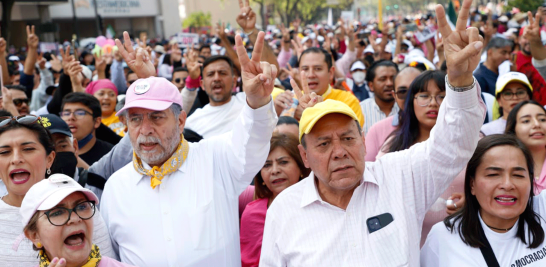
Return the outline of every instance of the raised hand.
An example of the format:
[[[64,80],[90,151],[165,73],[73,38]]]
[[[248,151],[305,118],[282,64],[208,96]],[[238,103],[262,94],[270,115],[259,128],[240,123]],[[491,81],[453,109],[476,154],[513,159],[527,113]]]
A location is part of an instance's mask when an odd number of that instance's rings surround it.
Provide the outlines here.
[[[57,56],[55,54],[51,54],[51,58],[52,58],[50,61],[51,67],[54,71],[58,72],[62,69],[62,65],[61,60],[59,60]],[[62,49],[61,50],[62,52]]]
[[[272,93],[274,86],[274,80],[277,76],[277,69],[275,65],[267,62],[261,62],[262,52],[264,48],[264,41],[265,33],[259,31],[252,55],[252,59],[249,58],[246,50],[242,42],[242,38],[239,34],[235,37],[237,54],[241,65],[241,76],[243,84],[243,89],[247,97],[248,104],[251,108],[256,109],[265,105],[270,102]]]
[[[222,23],[218,22],[217,25],[217,33],[218,37],[222,40],[225,40],[227,37],[225,30],[225,23]]]
[[[95,62],[95,67],[98,73],[98,78],[101,79],[105,79],[106,77],[106,69],[107,63],[105,57],[101,55],[98,55],[94,54]]]
[[[280,116],[285,109],[290,108],[293,103],[293,94],[291,91],[287,90],[285,92],[281,93],[275,98],[274,102],[275,110],[277,114],[277,116]]]
[[[85,91],[82,89],[84,89],[82,85],[83,79],[84,78],[82,72],[83,68],[81,66],[79,61],[73,61],[68,64],[67,69],[68,74],[70,77],[73,88],[73,91],[77,92],[81,92]]]
[[[5,56],[6,52],[7,43],[4,38],[0,37],[0,56]]]
[[[250,8],[249,4],[249,0],[239,0],[240,13],[238,15],[236,19],[238,25],[242,28],[245,33],[249,33],[249,32],[254,30],[255,29],[256,19],[256,15],[254,11]]]
[[[1,103],[2,101],[2,109],[9,111],[13,116],[17,116],[19,115],[18,111],[13,102],[11,91],[5,87],[2,86],[1,91],[2,89]]]
[[[300,75],[301,83],[303,90],[300,89],[300,88],[294,79],[290,79],[290,82],[293,88],[293,90],[299,102],[294,116],[296,119],[300,119],[303,112],[306,108],[312,107],[316,104],[323,101],[323,98],[310,90],[308,84],[305,72],[301,71]]]
[[[304,50],[304,48],[302,44],[301,43],[302,39],[298,36],[297,35],[295,41],[293,38],[291,41],[293,46],[297,57],[299,61],[299,59]]]
[[[457,21],[455,31],[452,31],[446,19],[445,11],[442,5],[437,5],[436,8],[439,30],[442,35],[444,46],[444,52],[448,71],[448,82],[455,87],[464,87],[473,84],[474,80],[472,73],[476,68],[480,61],[480,57],[483,46],[483,37],[480,36],[477,28],[473,27],[468,28],[466,27],[472,2],[472,0],[464,0]]]
[[[531,12],[529,10],[528,15],[529,25],[525,27],[523,34],[523,37],[529,41],[530,42],[541,42],[540,25],[540,19],[541,15],[538,11],[535,16],[537,17],[534,19]]]
[[[140,78],[147,78],[156,75],[156,71],[150,56],[146,49],[139,47],[135,50],[132,46],[129,35],[126,31],[123,33],[124,39],[123,45],[119,39],[114,40],[118,48],[121,55],[131,70]]]
[[[192,44],[190,49],[184,54],[184,58],[186,59],[186,66],[188,70],[190,78],[195,80],[199,78],[201,74],[201,68],[202,64],[198,62],[198,53],[194,48],[193,44]]]
[[[39,39],[38,37],[35,33],[35,27],[34,25],[30,26],[28,25],[26,26],[27,36],[27,44],[29,47],[29,49],[37,49],[39,44]]]
[[[71,62],[75,60],[74,56],[72,55],[70,55],[70,47],[69,45],[64,49],[66,50],[60,49],[60,54],[62,58],[62,63],[61,61],[63,71],[65,75],[69,75],[69,73],[68,69]]]

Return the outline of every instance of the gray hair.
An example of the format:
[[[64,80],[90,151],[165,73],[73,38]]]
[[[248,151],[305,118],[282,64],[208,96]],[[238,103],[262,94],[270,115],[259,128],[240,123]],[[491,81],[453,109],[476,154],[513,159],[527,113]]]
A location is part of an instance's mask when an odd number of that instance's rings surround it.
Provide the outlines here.
[[[511,40],[500,37],[495,37],[490,40],[485,50],[488,51],[493,48],[495,48],[497,49],[509,46],[512,48],[514,44]]]
[[[358,120],[354,120],[354,121],[356,124],[358,130],[358,134],[359,133],[361,137],[362,135],[362,129]],[[306,134],[303,134],[301,140],[301,144],[304,148],[305,149],[306,149],[306,145],[305,138]]]
[[[179,104],[175,103],[173,103],[169,108],[173,113],[174,115],[176,120],[178,120],[182,110],[182,108]],[[125,117],[127,120],[128,118],[128,109],[127,109],[123,111],[122,111],[118,117]]]

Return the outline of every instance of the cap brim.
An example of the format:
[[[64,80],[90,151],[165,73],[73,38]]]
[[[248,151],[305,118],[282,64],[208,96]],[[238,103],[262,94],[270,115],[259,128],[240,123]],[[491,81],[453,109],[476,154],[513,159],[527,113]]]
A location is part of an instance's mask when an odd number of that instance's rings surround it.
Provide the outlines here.
[[[171,106],[174,102],[170,101],[150,100],[135,100],[128,103],[126,102],[123,108],[119,110],[116,114],[116,116],[120,116],[121,113],[126,110],[130,108],[140,108],[152,110],[156,111],[160,111],[165,110]]]
[[[502,88],[499,92],[495,91],[495,97],[501,93],[509,83],[514,82],[518,82],[524,85],[532,92],[534,91],[530,88],[532,88],[530,84],[524,81],[517,78],[513,78],[513,79],[508,80],[501,86]]]
[[[95,201],[95,205],[99,205],[99,201],[96,195],[91,191],[89,189],[83,188],[65,187],[67,188],[60,188],[54,192],[41,203],[37,210],[48,210],[53,208],[57,205],[64,199],[71,194],[77,192],[81,192],[86,196],[88,200]]]
[[[70,132],[65,131],[61,130],[52,130],[48,129],[51,134],[53,134],[57,133],[65,135],[71,137],[72,135],[72,133]]]
[[[301,138],[302,138],[304,134],[309,134],[314,126],[320,119],[326,115],[335,113],[347,115],[357,121],[359,121],[359,120],[354,113],[355,112],[348,112],[344,110],[336,109],[331,109],[329,110],[325,110],[317,115],[311,120],[304,131],[300,134],[299,140],[301,143]]]

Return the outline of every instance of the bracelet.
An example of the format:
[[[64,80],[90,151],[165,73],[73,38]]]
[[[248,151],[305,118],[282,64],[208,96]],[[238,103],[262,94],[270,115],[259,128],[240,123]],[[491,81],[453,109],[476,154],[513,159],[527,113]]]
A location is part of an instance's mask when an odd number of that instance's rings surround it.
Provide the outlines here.
[[[471,85],[463,87],[455,87],[449,83],[448,77],[447,73],[445,77],[446,83],[450,89],[456,92],[462,92],[467,91],[475,87],[476,83],[476,80],[474,76],[473,78],[473,82]]]
[[[244,34],[248,36],[252,34],[253,32],[254,34],[255,29],[253,29],[248,33],[243,31]]]

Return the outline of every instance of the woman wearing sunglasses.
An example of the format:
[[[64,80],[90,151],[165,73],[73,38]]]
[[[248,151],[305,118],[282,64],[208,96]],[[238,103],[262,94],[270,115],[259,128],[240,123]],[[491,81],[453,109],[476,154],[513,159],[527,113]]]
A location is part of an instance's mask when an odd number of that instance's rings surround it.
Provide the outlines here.
[[[117,102],[118,90],[116,86],[110,80],[106,79],[102,79],[95,81],[91,82],[86,88],[86,93],[93,95],[94,97],[98,99],[101,105],[101,109],[102,117],[101,122],[112,130],[117,134],[124,137],[125,131],[125,126],[116,115],[115,109]]]
[[[426,141],[429,137],[430,133],[436,122],[440,106],[445,96],[445,73],[441,71],[426,71],[421,74],[411,83],[406,100],[405,108],[399,124],[397,128],[386,141],[378,155],[378,160],[386,153],[399,151],[407,149],[420,142]],[[462,197],[458,192],[463,192],[463,185],[464,177],[461,172],[454,180],[448,188],[432,206],[426,214],[423,223],[421,238],[421,245],[423,245],[429,231],[434,224],[444,219],[448,215],[445,208],[452,208],[447,212],[452,212],[463,204]],[[454,198],[459,200],[453,205],[447,206],[446,201]]]
[[[60,267],[70,266],[85,267],[91,266],[99,267],[129,266],[106,256],[102,256],[99,247],[93,243],[93,219],[97,211],[95,205],[99,203],[97,196],[91,191],[82,187],[70,177],[63,174],[54,174],[47,179],[39,182],[32,186],[23,200],[20,212],[25,236],[32,241],[34,249],[39,251],[39,266]]]
[[[24,238],[21,222],[20,208],[24,197],[33,185],[43,180],[47,174],[51,173],[50,169],[55,157],[54,146],[51,135],[40,123],[51,123],[47,120],[40,120],[37,116],[28,115],[16,117],[0,117],[0,177],[8,192],[0,198],[0,266],[31,266],[38,263],[35,251],[32,250],[32,244],[29,240]],[[95,218],[95,236],[105,255],[113,255],[111,243],[105,224],[100,215]]]

